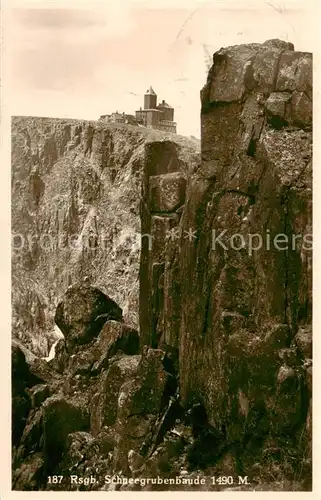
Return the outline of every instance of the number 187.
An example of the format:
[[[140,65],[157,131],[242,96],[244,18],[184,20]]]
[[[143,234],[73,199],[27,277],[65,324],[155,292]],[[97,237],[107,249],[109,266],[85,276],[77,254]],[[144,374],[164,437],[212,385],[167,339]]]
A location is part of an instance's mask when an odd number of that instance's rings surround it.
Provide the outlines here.
[[[61,475],[54,475],[52,476],[48,476],[48,483],[51,484],[58,484],[62,482],[63,478],[63,476]]]

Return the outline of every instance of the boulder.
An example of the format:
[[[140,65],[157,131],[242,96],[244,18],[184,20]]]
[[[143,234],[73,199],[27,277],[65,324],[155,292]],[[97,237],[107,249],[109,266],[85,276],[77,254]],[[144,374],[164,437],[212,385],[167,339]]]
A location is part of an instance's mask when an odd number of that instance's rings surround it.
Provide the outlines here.
[[[108,368],[109,363],[109,359],[113,357],[117,353],[131,355],[137,354],[139,350],[139,336],[136,330],[125,324],[114,320],[110,320],[105,323],[97,338],[90,343],[82,346],[74,353],[64,358],[64,372],[68,378],[74,379],[75,375],[78,375],[90,377],[95,376],[103,370]]]
[[[64,466],[68,469],[72,470],[73,469],[76,471],[79,464],[84,461],[87,452],[89,448],[94,442],[94,438],[91,434],[82,431],[72,432],[73,433],[68,434],[66,445],[66,452],[64,458]]]
[[[305,92],[294,91],[292,95],[291,108],[289,119],[289,123],[304,128],[310,128],[312,125],[312,108],[313,108],[311,99],[309,99]]]
[[[125,383],[121,388],[118,400],[119,415],[122,420],[130,415],[152,414],[157,415],[164,409],[169,399],[170,395],[174,394],[176,389],[176,381],[172,375],[165,371],[163,363],[165,356],[165,352],[159,349],[146,349],[139,364],[136,378]]]
[[[109,320],[104,325],[95,344],[93,345],[92,349],[96,354],[96,360],[91,369],[99,371],[104,367],[107,368],[107,360],[113,356],[118,352],[128,355],[136,355],[139,351],[139,335],[137,331],[128,325],[113,320]]]
[[[110,298],[98,289],[84,283],[83,284],[71,286],[65,294],[64,298],[58,305],[55,316],[55,322],[65,336],[67,349],[70,353],[76,346],[90,342],[93,338],[97,336],[106,321],[111,319],[118,320],[122,320],[122,309]]]
[[[67,438],[68,434],[77,431],[86,431],[89,427],[89,416],[86,410],[69,401],[62,396],[52,396],[45,401],[43,405],[43,426],[44,452],[46,460],[46,473],[52,473],[61,460],[66,447]]]
[[[266,112],[267,112],[267,116],[271,124],[276,128],[280,127],[285,125],[285,119],[287,108],[287,106],[291,99],[291,94],[286,92],[272,92],[269,96],[265,104]]]
[[[91,407],[91,433],[95,436],[106,426],[111,426],[116,422],[118,411],[118,400],[121,387],[126,380],[130,380],[136,375],[141,357],[136,355],[137,356],[123,356],[110,360],[110,364],[108,370],[104,371],[101,376],[98,391],[93,397]]]
[[[310,53],[295,51],[283,51],[279,63],[277,80],[276,81],[276,91],[295,91],[306,92],[311,100],[312,86],[312,54]]]
[[[109,455],[114,449],[116,447],[119,440],[119,436],[116,432],[113,427],[108,427],[107,430],[105,426],[105,430],[103,430],[95,437],[96,441],[99,445],[100,452],[103,456],[108,457]]]

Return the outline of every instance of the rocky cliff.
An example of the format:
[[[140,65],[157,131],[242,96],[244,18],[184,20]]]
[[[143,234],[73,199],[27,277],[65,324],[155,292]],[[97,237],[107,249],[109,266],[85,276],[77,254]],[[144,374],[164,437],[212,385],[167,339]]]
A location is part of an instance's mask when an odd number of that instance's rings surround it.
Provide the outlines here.
[[[312,457],[312,341],[311,318],[312,282],[311,274],[312,186],[312,58],[310,53],[296,52],[292,44],[272,39],[263,44],[251,44],[224,48],[215,53],[206,84],[201,92],[201,153],[199,161],[189,145],[172,138],[144,142],[140,178],[140,220],[142,237],[139,277],[139,332],[125,316],[124,304],[109,289],[89,280],[74,283],[61,298],[54,317],[65,338],[58,343],[54,360],[26,362],[20,347],[14,343],[13,356],[13,489],[108,490],[114,489],[281,490],[311,490]]]
[[[287,466],[291,469],[297,459],[304,469],[305,460],[309,463],[308,441],[311,436],[311,340],[312,278],[312,58],[310,53],[295,52],[292,44],[271,40],[263,44],[252,44],[225,48],[214,54],[213,65],[201,94],[201,164],[188,181],[185,199],[178,174],[165,172],[160,161],[157,172],[146,172],[145,180],[149,185],[145,199],[150,208],[144,224],[159,234],[178,217],[179,206],[184,205],[180,221],[165,251],[161,245],[152,252],[143,247],[148,279],[140,290],[149,296],[150,309],[140,313],[141,337],[150,339],[152,347],[157,338],[164,349],[176,350],[179,361],[180,396],[186,406],[197,403],[204,407],[210,422],[225,440],[241,450],[243,469],[248,470],[248,464],[256,460],[261,468],[261,448],[276,449],[282,454],[289,439],[294,452]],[[298,458],[297,453],[304,441],[304,453],[304,457]]]
[[[53,342],[58,338],[53,319],[57,305],[67,287],[82,279],[86,279],[116,300],[123,307],[125,320],[138,327],[139,267],[141,238],[140,207],[141,186],[144,167],[146,143],[166,141],[166,134],[136,127],[105,125],[99,122],[85,122],[45,118],[13,117],[12,122],[12,222],[13,254],[12,277],[13,335],[34,353],[41,356],[47,356]],[[198,143],[176,137],[177,149],[187,150],[192,164],[198,151]],[[183,149],[179,144],[187,144]]]

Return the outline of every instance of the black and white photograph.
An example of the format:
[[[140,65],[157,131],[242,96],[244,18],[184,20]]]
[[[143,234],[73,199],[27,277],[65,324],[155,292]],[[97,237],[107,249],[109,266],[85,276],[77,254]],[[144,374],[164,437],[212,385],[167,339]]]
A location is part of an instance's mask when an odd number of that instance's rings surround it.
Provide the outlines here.
[[[9,64],[5,76],[10,86],[11,243],[11,332],[10,401],[11,490],[33,492],[269,492],[314,492],[313,425],[312,299],[313,243],[312,205],[313,195],[313,66],[316,31],[316,2],[296,0],[189,0],[185,1],[87,0],[13,0],[5,5],[4,43]]]

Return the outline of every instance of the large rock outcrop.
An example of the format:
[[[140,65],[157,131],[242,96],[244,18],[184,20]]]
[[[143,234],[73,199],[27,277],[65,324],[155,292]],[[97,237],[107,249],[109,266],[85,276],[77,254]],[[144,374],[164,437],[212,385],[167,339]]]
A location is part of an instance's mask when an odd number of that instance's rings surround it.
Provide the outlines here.
[[[140,316],[141,336],[152,345],[175,349],[179,355],[180,393],[184,405],[202,404],[210,423],[230,447],[236,447],[241,466],[248,471],[253,460],[262,461],[261,453],[263,448],[291,449],[299,463],[310,464],[309,423],[311,407],[308,370],[311,364],[311,337],[309,333],[311,321],[312,277],[311,233],[312,229],[312,115],[312,57],[310,53],[295,52],[292,44],[270,39],[263,44],[251,44],[224,48],[215,53],[207,82],[201,93],[201,160],[199,168],[189,177],[185,194],[177,180],[181,174],[163,168],[163,162],[147,174],[145,202],[149,209],[148,223],[161,240],[150,252],[145,244],[142,255],[143,269],[148,269],[149,280],[141,285],[141,304],[151,304]],[[163,228],[173,228],[173,234],[164,247]],[[293,459],[289,459],[293,478],[297,470]]]

